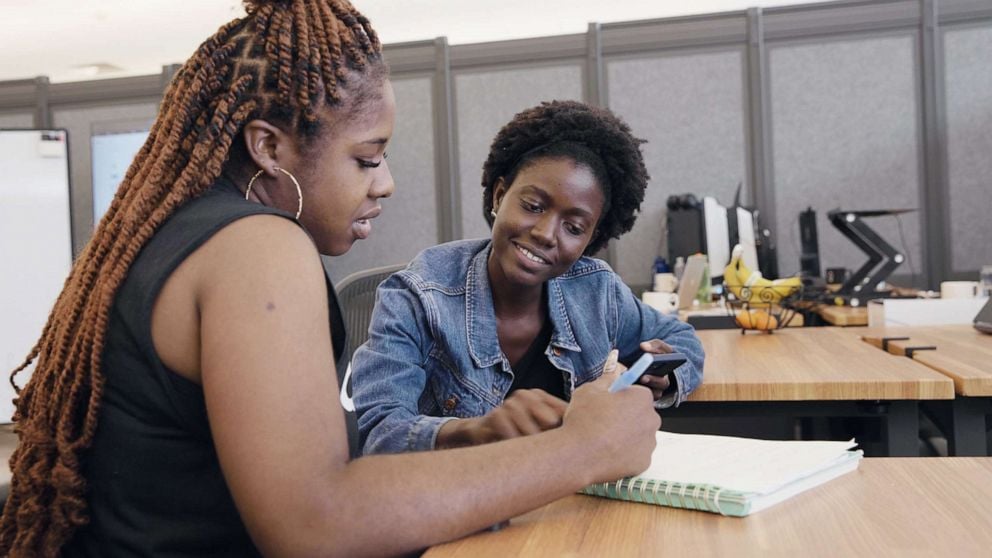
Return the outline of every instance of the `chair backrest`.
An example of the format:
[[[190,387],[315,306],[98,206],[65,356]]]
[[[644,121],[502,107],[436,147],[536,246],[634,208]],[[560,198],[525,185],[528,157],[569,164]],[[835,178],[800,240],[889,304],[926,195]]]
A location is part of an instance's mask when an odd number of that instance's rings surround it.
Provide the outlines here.
[[[345,349],[342,356],[342,362],[349,362],[352,355],[357,348],[367,340],[370,321],[375,301],[376,290],[380,283],[393,273],[405,268],[407,264],[397,264],[360,271],[349,275],[340,281],[336,287],[336,291],[347,333],[347,339]]]
[[[405,263],[356,272],[342,279],[335,288],[347,334],[345,346],[340,362],[346,367],[345,372],[339,371],[340,402],[345,412],[345,421],[349,443],[349,452],[352,458],[358,458],[361,454],[355,409],[350,392],[351,358],[355,350],[367,340],[370,321],[375,302],[376,289],[389,275],[406,267]]]

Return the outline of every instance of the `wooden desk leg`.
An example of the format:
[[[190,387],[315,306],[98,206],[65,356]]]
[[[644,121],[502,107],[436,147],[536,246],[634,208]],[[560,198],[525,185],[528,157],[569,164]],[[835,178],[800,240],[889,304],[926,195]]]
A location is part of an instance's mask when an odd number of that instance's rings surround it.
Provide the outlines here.
[[[924,406],[927,413],[947,439],[948,445],[948,455],[953,456],[987,456],[989,449],[986,430],[986,416],[992,414],[992,398],[957,396],[954,400],[925,402]]]
[[[992,409],[989,404],[989,400],[985,398],[963,397],[957,396],[951,403],[951,409],[950,432],[948,436],[948,451],[951,456],[988,456],[988,451],[986,435],[986,416]]]
[[[918,402],[909,400],[890,401],[887,415],[884,420],[883,433],[883,441],[888,457],[919,457],[919,427]]]

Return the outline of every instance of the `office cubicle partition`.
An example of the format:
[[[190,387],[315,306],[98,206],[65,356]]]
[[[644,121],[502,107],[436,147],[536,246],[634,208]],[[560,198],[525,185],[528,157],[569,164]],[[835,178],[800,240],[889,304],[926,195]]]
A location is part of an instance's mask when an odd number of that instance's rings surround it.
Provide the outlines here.
[[[392,139],[386,150],[388,157],[387,161],[395,182],[395,193],[388,199],[382,201],[383,216],[373,221],[373,233],[368,239],[357,242],[346,255],[328,259],[326,266],[335,283],[353,272],[380,266],[407,262],[421,250],[438,242],[437,182],[434,163],[435,145],[432,115],[433,111],[433,76],[429,74],[398,75],[394,73],[392,84],[395,92],[398,116]]]
[[[99,126],[123,120],[140,120],[151,122],[155,117],[158,106],[158,99],[148,98],[143,100],[135,99],[121,100],[110,105],[76,104],[51,107],[53,125],[69,130],[71,145],[70,157],[71,161],[72,201],[73,224],[76,239],[74,243],[74,253],[79,254],[94,229],[93,190],[93,165],[92,140],[95,128],[99,133]]]
[[[489,227],[484,218],[481,181],[482,167],[488,155],[491,142],[499,129],[521,110],[551,99],[582,99],[583,58],[573,58],[519,66],[495,64],[463,67],[454,70],[454,102],[457,125],[456,132],[459,169],[461,233],[464,238],[489,236]]]
[[[903,275],[922,272],[921,223],[926,208],[921,207],[922,115],[919,82],[914,63],[919,57],[919,44],[912,29],[877,33],[767,41],[769,78],[771,187],[775,193],[775,223],[782,274],[799,272],[799,213],[810,206],[817,210],[821,265],[824,269],[833,267],[860,268],[866,255],[831,225],[825,211],[832,209],[856,210],[918,208],[918,213],[872,218],[869,225],[908,257],[900,271]]]
[[[0,128],[29,128],[33,126],[34,117],[30,112],[9,112],[11,113],[0,112]]]
[[[992,230],[989,225],[992,219],[992,114],[992,26],[988,22],[961,21],[942,28],[939,43],[943,51],[943,92],[946,105],[946,142],[943,146],[947,159],[948,228],[950,233],[950,261],[947,266],[953,276],[973,279],[975,270],[992,263]]]
[[[452,46],[443,39],[386,46],[399,106],[396,137],[388,149],[398,191],[375,226],[378,234],[328,265],[336,279],[357,270],[407,260],[422,248],[438,242],[487,234],[481,211],[480,169],[493,135],[515,113],[544,99],[577,98],[611,107],[628,120],[636,134],[649,140],[644,152],[653,179],[635,229],[605,254],[625,280],[636,288],[648,285],[653,256],[665,253],[664,202],[668,195],[686,192],[713,195],[728,205],[739,182],[744,186],[744,201],[755,205],[775,236],[782,274],[798,271],[798,212],[811,204],[819,213],[822,265],[857,267],[863,257],[823,219],[827,210],[917,207],[918,213],[877,221],[878,231],[911,258],[894,276],[896,282],[935,287],[942,279],[975,277],[979,266],[992,262],[992,219],[986,218],[992,201],[988,152],[992,151],[992,101],[989,96],[992,68],[987,62],[992,42],[992,0],[845,0],[832,2],[623,23],[591,24],[585,34]],[[73,156],[73,207],[78,250],[90,231],[91,192],[87,135],[98,122],[154,113],[154,105],[174,67],[157,76],[68,84],[48,84],[45,79],[0,83],[0,120],[34,114],[34,125],[65,125],[82,136]]]
[[[605,68],[605,103],[632,126],[634,133],[648,142],[643,148],[651,181],[635,228],[617,242],[612,254],[614,267],[629,285],[644,285],[650,282],[654,257],[667,251],[666,200],[670,195],[688,193],[714,196],[724,205],[731,205],[738,185],[743,185],[744,204],[753,203],[749,173],[747,102],[747,17],[744,12],[605,26],[600,27],[602,57]]]

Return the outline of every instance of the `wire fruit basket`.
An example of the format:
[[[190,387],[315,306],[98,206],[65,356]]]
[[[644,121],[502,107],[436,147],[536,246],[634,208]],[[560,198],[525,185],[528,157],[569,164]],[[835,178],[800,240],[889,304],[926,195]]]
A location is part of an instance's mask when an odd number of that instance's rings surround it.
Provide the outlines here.
[[[789,325],[797,313],[796,303],[802,300],[803,292],[803,287],[790,287],[787,292],[781,287],[767,286],[753,288],[749,287],[741,287],[739,295],[728,291],[725,307],[729,315],[735,319],[735,323],[741,328],[742,335],[749,331],[755,331],[771,333],[778,329]]]
[[[759,271],[753,270],[744,262],[742,245],[737,244],[731,252],[731,258],[724,270],[724,285],[727,296],[726,308],[742,331],[755,330],[770,333],[777,329],[788,325],[796,314],[796,303],[802,299],[803,291],[803,283],[800,277],[791,277],[771,280],[763,277]]]

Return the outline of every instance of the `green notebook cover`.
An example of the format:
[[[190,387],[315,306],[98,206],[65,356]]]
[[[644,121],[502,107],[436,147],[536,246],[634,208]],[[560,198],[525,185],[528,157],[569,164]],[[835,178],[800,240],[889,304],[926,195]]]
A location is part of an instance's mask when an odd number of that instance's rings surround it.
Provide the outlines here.
[[[856,469],[864,453],[850,450],[856,445],[854,441],[840,442],[773,441],[719,436],[686,435],[658,432],[658,444],[649,469],[640,475],[592,485],[579,492],[593,496],[743,517],[781,502],[795,495]]]

